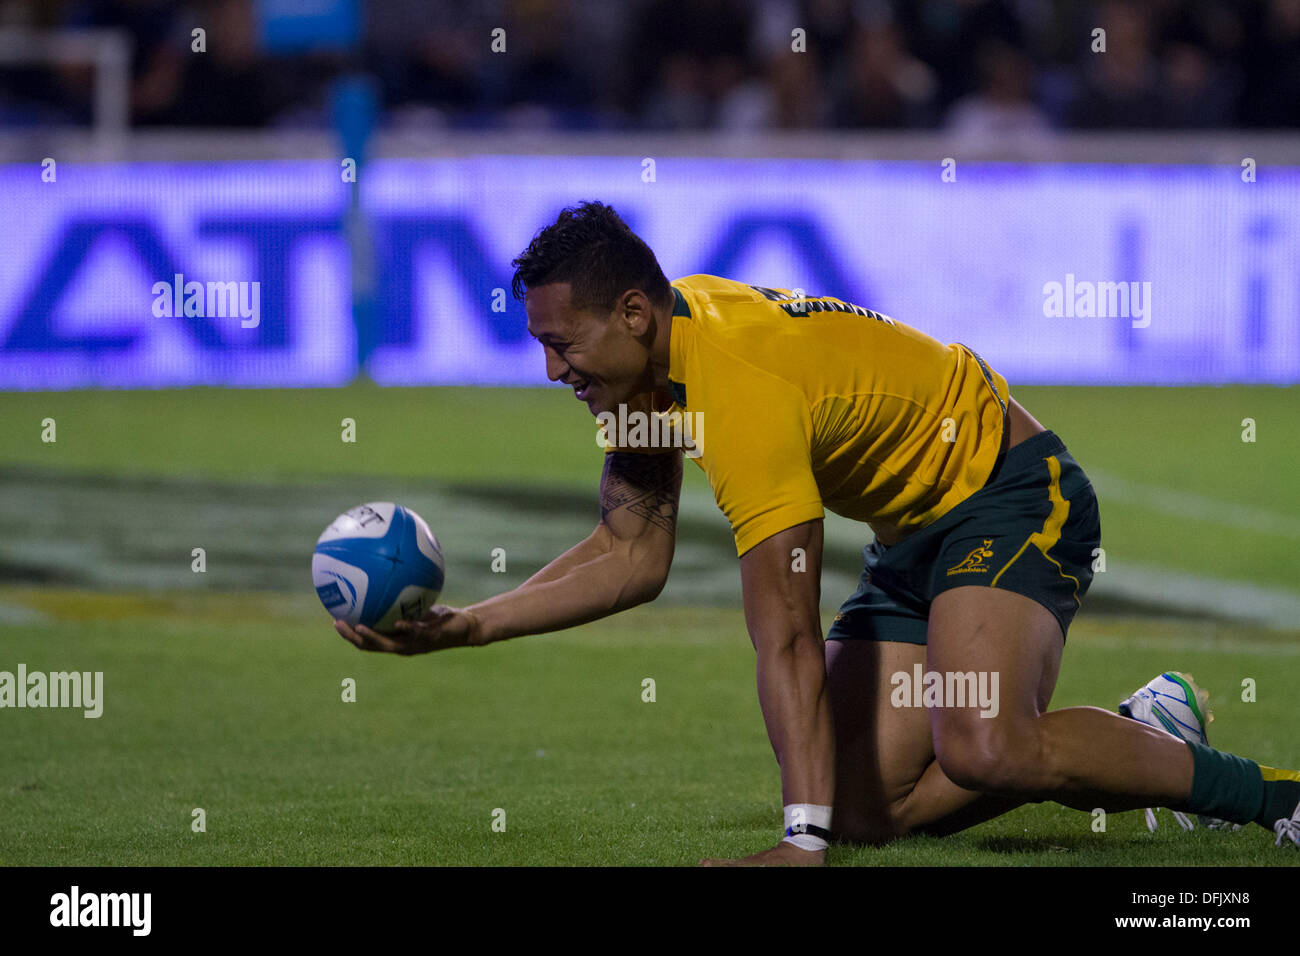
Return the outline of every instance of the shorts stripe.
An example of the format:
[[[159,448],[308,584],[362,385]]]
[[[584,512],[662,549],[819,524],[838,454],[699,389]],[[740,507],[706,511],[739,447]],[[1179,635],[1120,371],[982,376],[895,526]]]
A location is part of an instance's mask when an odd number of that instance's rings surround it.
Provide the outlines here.
[[[999,579],[1016,561],[1030,544],[1035,545],[1047,560],[1053,563],[1064,578],[1071,580],[1074,584],[1074,597],[1076,604],[1079,584],[1077,578],[1065,573],[1059,562],[1048,553],[1059,541],[1062,528],[1069,514],[1069,502],[1065,501],[1060,492],[1060,463],[1054,455],[1044,459],[1048,467],[1050,478],[1048,497],[1052,504],[1052,509],[1043,526],[1042,531],[1031,534],[1009,562],[994,577],[988,586],[996,587]]]
[[[1272,781],[1285,780],[1300,781],[1300,772],[1289,770],[1268,767],[1260,765],[1261,777],[1266,781]]]
[[[929,610],[938,594],[973,582],[950,575],[954,563],[985,571],[974,584],[1015,591],[1051,611],[1065,634],[1093,578],[1089,550],[1095,555],[1101,538],[1098,505],[1088,478],[1057,436],[1049,431],[1030,437],[1005,453],[1004,466],[984,487],[931,524],[890,547],[874,542],[863,549],[863,569],[857,589],[844,603],[827,633],[827,641],[860,639],[926,645]],[[1047,560],[1022,559],[1035,547]]]

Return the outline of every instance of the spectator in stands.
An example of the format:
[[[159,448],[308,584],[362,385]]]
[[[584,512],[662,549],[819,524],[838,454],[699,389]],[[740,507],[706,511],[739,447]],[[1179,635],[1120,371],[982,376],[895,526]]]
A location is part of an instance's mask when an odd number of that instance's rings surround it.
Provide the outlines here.
[[[596,121],[594,112],[595,94],[582,66],[583,59],[572,45],[580,28],[573,20],[573,8],[564,0],[517,0],[513,5],[511,38],[516,52],[502,59],[503,77],[501,104],[514,125],[553,127],[591,127]]]
[[[285,78],[277,77],[259,48],[258,32],[253,0],[209,0],[201,9],[201,15],[196,21],[206,30],[206,53],[188,52],[184,59],[180,94],[165,117],[170,124],[189,126],[241,127],[266,125],[275,117],[282,104],[275,91]]]
[[[924,63],[910,54],[903,45],[901,32],[894,20],[882,18],[857,23],[853,31],[846,64],[842,64],[834,96],[833,125],[841,127],[895,128],[933,125],[936,106],[937,84],[933,71]]]
[[[1092,52],[1090,46],[1084,47],[1083,62],[1084,88],[1071,113],[1071,125],[1084,128],[1152,128],[1163,124],[1162,104],[1157,83],[1159,74],[1153,43],[1151,14],[1144,6],[1126,2],[1109,2],[1101,6],[1097,22],[1105,32],[1105,52]]]
[[[1300,0],[844,0],[474,0],[363,0],[363,49],[357,55],[335,51],[269,56],[261,47],[254,0],[0,0],[0,26],[52,29],[118,28],[132,43],[130,106],[134,124],[240,126],[327,124],[326,95],[337,72],[362,66],[380,78],[386,122],[392,125],[494,127],[709,129],[924,128],[943,122],[965,136],[1033,135],[1047,124],[1092,129],[1300,127]],[[0,65],[0,124],[41,125],[89,122],[94,91],[90,65]],[[191,29],[207,30],[207,53],[190,52]],[[1106,52],[1091,52],[1092,30],[1106,30]],[[508,53],[491,50],[495,29],[505,29]],[[808,52],[790,50],[796,28]]]
[[[1040,136],[1050,128],[1047,119],[1032,99],[1033,67],[1025,54],[1000,40],[990,39],[982,43],[976,59],[980,81],[979,90],[958,100],[949,111],[946,118],[947,127],[961,137],[974,141],[995,142],[1011,139],[1030,139]]]
[[[1242,112],[1246,125],[1271,128],[1300,127],[1300,0],[1268,0],[1244,57],[1247,73],[1246,87],[1242,102]]]
[[[753,10],[740,0],[692,0],[688,4],[672,0],[653,0],[644,9],[639,20],[633,22],[625,47],[631,78],[625,101],[629,112],[653,129],[704,129],[717,121],[718,105],[744,83],[750,68],[750,43],[753,27]]]

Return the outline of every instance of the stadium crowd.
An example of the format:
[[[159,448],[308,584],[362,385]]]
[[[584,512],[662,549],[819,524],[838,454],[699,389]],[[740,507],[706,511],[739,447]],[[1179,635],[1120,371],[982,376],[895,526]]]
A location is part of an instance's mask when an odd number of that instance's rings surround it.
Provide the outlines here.
[[[363,70],[375,76],[390,126],[413,128],[683,130],[946,128],[994,135],[1050,129],[1300,127],[1300,0],[895,0],[485,0],[463,4],[433,0],[361,0],[361,40],[356,49],[277,54],[263,49],[256,0],[0,0],[0,27],[54,28],[120,27],[133,41],[131,111],[134,125],[295,127],[327,125],[329,81],[342,70]],[[87,122],[91,112],[93,82],[89,67],[0,66],[0,126]],[[191,30],[199,25],[207,32],[206,53],[191,53]],[[491,50],[491,31],[505,28],[505,52]],[[1105,29],[1105,53],[1093,51],[1096,28]]]

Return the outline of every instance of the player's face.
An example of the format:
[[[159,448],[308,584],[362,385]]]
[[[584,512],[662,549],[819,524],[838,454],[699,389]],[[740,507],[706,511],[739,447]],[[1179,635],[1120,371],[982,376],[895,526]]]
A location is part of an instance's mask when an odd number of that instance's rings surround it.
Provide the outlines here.
[[[593,415],[616,410],[620,404],[629,403],[634,396],[651,391],[653,380],[648,343],[641,318],[621,306],[608,316],[596,311],[572,309],[570,299],[570,283],[557,283],[528,290],[525,300],[529,331],[545,349],[547,377],[573,387],[576,398],[586,403]]]

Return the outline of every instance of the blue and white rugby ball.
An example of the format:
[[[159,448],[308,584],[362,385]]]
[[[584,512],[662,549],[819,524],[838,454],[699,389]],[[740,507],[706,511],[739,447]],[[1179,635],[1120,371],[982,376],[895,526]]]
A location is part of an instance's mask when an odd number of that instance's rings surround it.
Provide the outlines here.
[[[381,632],[391,630],[396,621],[419,619],[436,603],[444,584],[445,565],[441,547],[424,520],[409,509],[390,502],[377,502],[358,506],[337,517],[318,539],[312,561],[312,575],[318,596],[333,618],[345,620],[354,627],[359,624]]]

